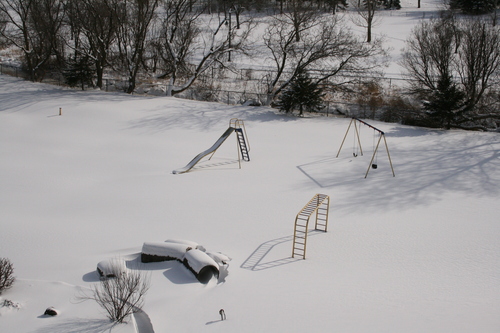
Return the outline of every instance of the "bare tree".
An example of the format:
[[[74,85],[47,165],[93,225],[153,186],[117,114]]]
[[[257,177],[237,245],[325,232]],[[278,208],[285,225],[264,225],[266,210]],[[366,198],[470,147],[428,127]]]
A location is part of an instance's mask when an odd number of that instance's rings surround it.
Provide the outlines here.
[[[12,287],[13,283],[15,282],[15,278],[13,274],[14,273],[14,269],[12,264],[9,259],[5,258],[0,258],[0,295],[3,291],[7,290]]]
[[[191,10],[191,0],[171,0],[169,1],[163,1],[163,17],[158,38],[154,43],[157,53],[161,60],[160,68],[164,71],[159,77],[169,77],[169,90],[166,95],[172,95],[172,91],[175,83],[180,75],[189,75],[190,70],[189,57],[192,56],[193,48],[196,38],[200,35],[200,30],[197,24],[197,19],[201,14],[203,9],[196,11]]]
[[[140,69],[144,66],[144,57],[149,36],[148,32],[153,21],[156,9],[159,4],[159,0],[122,0],[119,4],[119,12],[117,16],[118,21],[117,30],[117,38],[118,58],[121,68],[128,77],[128,86],[125,92],[131,93],[135,90],[136,84],[136,79]]]
[[[116,277],[108,278],[102,278],[99,283],[91,287],[90,294],[84,292],[78,297],[82,300],[94,300],[105,310],[109,319],[114,322],[122,323],[130,315],[138,309],[141,309],[144,304],[144,298],[150,286],[150,277],[138,270],[128,270],[124,272],[117,268],[117,272],[113,274]]]
[[[224,16],[214,15],[203,18],[207,21],[199,21],[199,13],[186,11],[186,7],[182,4],[183,0],[171,2],[180,4],[165,16],[158,46],[162,54],[164,72],[161,77],[169,77],[169,86],[167,92],[169,96],[181,93],[190,87],[204,72],[218,64],[224,66],[226,55],[238,51],[244,51],[245,43],[252,27],[251,22],[242,22],[243,29],[238,30],[229,24]],[[182,80],[178,79],[182,75]]]
[[[236,23],[236,29],[240,29],[240,23],[241,15],[244,11],[249,9],[251,8],[253,4],[251,0],[225,0],[222,7],[224,12],[230,15],[233,14],[235,15]]]
[[[5,25],[3,29],[0,29],[0,33],[8,42],[21,50],[24,56],[24,65],[32,81],[38,80],[43,78],[43,68],[54,54],[60,58],[62,50],[59,32],[63,18],[63,4],[62,0],[2,0],[0,3],[0,12],[4,19]]]
[[[318,16],[319,12],[314,8],[312,2],[307,2],[300,0],[289,0],[287,9],[283,14],[283,19],[279,16],[276,18],[282,19],[291,23],[296,33],[294,34],[296,42],[300,42],[301,31],[310,29],[310,28],[319,21],[314,20],[314,17]]]
[[[356,16],[352,16],[353,23],[361,27],[366,28],[367,33],[366,42],[369,43],[372,41],[372,29],[378,22],[376,15],[377,11],[381,8],[381,4],[379,0],[364,0],[362,3],[358,0],[351,0],[351,6],[354,8],[358,15]]]
[[[118,16],[120,13],[120,0],[71,0],[68,4],[68,10],[69,24],[71,28],[73,37],[75,54],[77,56],[87,56],[94,64],[97,80],[96,85],[102,89],[103,84],[103,77],[105,68],[110,66],[110,59],[112,52],[112,47],[116,41],[118,26]]]
[[[404,50],[402,64],[414,82],[412,91],[418,94],[420,98],[430,100],[432,95],[439,91],[438,83],[446,80],[450,81],[448,85],[457,89],[465,94],[464,108],[451,119],[447,119],[448,126],[469,129],[478,129],[497,128],[496,120],[500,119],[500,102],[494,96],[498,94],[500,71],[500,38],[497,28],[491,26],[480,20],[465,20],[459,22],[446,18],[439,19],[423,22],[415,28],[408,40]]]
[[[301,72],[314,72],[315,83],[326,82],[341,72],[358,71],[368,72],[376,69],[382,64],[377,62],[377,58],[382,59],[386,52],[382,49],[380,39],[368,45],[358,38],[345,26],[341,24],[338,18],[334,17],[327,20],[315,19],[317,23],[307,25],[311,28],[301,30],[302,37],[300,42],[296,42],[295,36],[296,32],[294,26],[276,18],[273,23],[269,25],[264,35],[264,41],[271,54],[270,60],[274,65],[275,69],[267,75],[267,104],[271,103],[280,92]]]
[[[488,109],[496,111],[493,113],[485,112],[477,107],[480,106],[485,107],[482,103],[486,94],[491,90],[500,88],[500,83],[498,79],[500,78],[500,36],[499,29],[489,26],[485,22],[478,20],[464,21],[459,25],[462,32],[461,50],[458,54],[458,59],[459,65],[457,69],[467,97],[467,108],[470,112],[461,121],[465,122],[493,117],[500,120],[500,113],[499,109],[500,103],[496,103],[496,108],[489,107]]]
[[[412,31],[411,36],[406,43],[401,64],[407,69],[413,79],[412,92],[419,94],[425,94],[436,89],[438,78],[443,77],[447,77],[453,73],[454,59],[456,48],[459,43],[454,25],[450,20],[440,20],[424,21]]]
[[[7,45],[7,42],[4,36],[5,35],[5,31],[7,24],[7,17],[6,13],[0,10],[0,47],[3,47]]]

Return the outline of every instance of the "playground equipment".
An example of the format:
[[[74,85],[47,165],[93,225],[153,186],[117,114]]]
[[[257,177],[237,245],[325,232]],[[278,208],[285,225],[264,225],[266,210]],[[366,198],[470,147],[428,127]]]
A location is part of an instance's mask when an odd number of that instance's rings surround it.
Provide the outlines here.
[[[373,143],[373,154],[371,158],[370,163],[367,170],[364,178],[366,179],[371,167],[373,169],[378,169],[377,158],[378,149],[383,138],[386,149],[387,154],[392,172],[394,178],[395,174],[393,167],[387,143],[384,132],[369,124],[357,118],[353,117],[351,120],[336,157],[338,157],[348,134],[352,124],[355,130],[354,135],[353,156],[357,157],[359,152],[362,157],[363,151],[361,146],[360,135],[360,130],[361,124],[363,124],[374,130]],[[376,137],[375,133],[379,133],[378,140],[375,146]],[[358,126],[357,122],[361,123]]]
[[[207,155],[212,154],[209,159],[210,160],[215,153],[218,148],[223,144],[230,135],[234,132],[236,133],[237,139],[238,156],[239,168],[241,168],[241,158],[245,161],[250,161],[249,155],[250,147],[247,136],[246,131],[243,120],[232,118],[229,122],[229,127],[215,143],[208,149],[204,151],[199,154],[184,167],[176,170],[173,170],[172,174],[179,174],[184,173],[189,171],[199,162]]]
[[[295,220],[294,235],[293,240],[292,259],[297,255],[305,259],[306,251],[308,227],[310,217],[315,213],[315,230],[327,232],[327,228],[328,218],[330,199],[328,195],[322,194],[316,194],[304,207],[297,215]]]

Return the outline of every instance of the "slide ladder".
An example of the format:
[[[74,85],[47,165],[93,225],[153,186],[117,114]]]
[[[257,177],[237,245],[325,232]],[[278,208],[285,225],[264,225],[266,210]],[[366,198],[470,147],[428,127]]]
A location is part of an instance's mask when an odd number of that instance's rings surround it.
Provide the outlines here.
[[[246,128],[245,128],[243,120],[236,118],[232,118],[231,120],[230,118],[229,126],[234,129],[235,132],[237,136],[237,141],[239,149],[239,151],[241,154],[241,158],[245,161],[250,161],[249,153],[250,149],[250,146],[248,141],[248,137],[246,134]]]
[[[292,255],[293,259],[297,255],[305,259],[306,251],[308,227],[310,216],[315,215],[315,230],[318,230],[326,232],[327,228],[330,200],[329,196],[324,194],[316,194],[304,207],[297,215],[295,221]]]
[[[248,147],[246,143],[245,136],[243,130],[240,128],[236,128],[238,129],[235,129],[237,136],[238,143],[240,150],[242,158],[245,161],[250,161],[249,155],[248,151],[249,151]]]

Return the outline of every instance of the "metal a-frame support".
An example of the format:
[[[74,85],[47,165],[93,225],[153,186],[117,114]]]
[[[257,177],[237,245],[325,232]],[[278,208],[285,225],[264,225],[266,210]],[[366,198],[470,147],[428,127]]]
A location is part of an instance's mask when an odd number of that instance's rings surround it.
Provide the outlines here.
[[[353,117],[350,122],[336,157],[338,157],[343,146],[352,124],[354,125],[355,130],[355,134],[358,144],[360,148],[361,155],[363,155],[360,139],[357,122],[359,122],[371,128],[376,131],[380,134],[378,139],[377,144],[374,150],[367,170],[364,178],[366,178],[369,172],[379,148],[382,139],[383,137],[386,150],[392,172],[394,178],[395,174],[387,143],[386,138],[384,132],[369,124],[357,118]]]

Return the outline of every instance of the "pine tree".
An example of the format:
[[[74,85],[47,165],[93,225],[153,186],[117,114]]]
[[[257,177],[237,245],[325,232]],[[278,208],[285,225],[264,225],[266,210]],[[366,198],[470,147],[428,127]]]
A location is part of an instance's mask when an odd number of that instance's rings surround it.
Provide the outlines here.
[[[332,10],[334,15],[338,10],[344,10],[349,6],[347,0],[326,0],[325,2]]]
[[[394,9],[398,10],[402,8],[401,7],[400,0],[383,0],[383,4],[385,9]]]
[[[63,72],[66,82],[69,86],[74,87],[80,84],[83,91],[85,86],[86,85],[93,85],[92,78],[93,80],[94,72],[88,56],[84,56],[68,62],[67,69]]]
[[[450,9],[458,9],[467,14],[482,14],[489,13],[495,10],[498,5],[498,0],[450,0]]]
[[[318,112],[324,107],[322,99],[324,95],[323,90],[317,83],[312,82],[312,81],[305,72],[300,72],[290,84],[288,88],[281,95],[278,105],[280,110],[287,113],[291,113],[295,110],[299,110],[299,115],[302,115],[304,111],[311,112]]]
[[[368,8],[372,9],[370,10],[378,9],[384,6],[386,0],[364,0],[362,1],[363,5],[363,8],[367,9]]]
[[[430,101],[424,102],[424,109],[427,110],[427,114],[438,121],[443,128],[450,129],[454,121],[463,113],[465,104],[464,101],[465,97],[465,93],[459,89],[453,81],[451,76],[447,74],[444,74],[439,80],[437,84],[437,88],[432,95]]]

